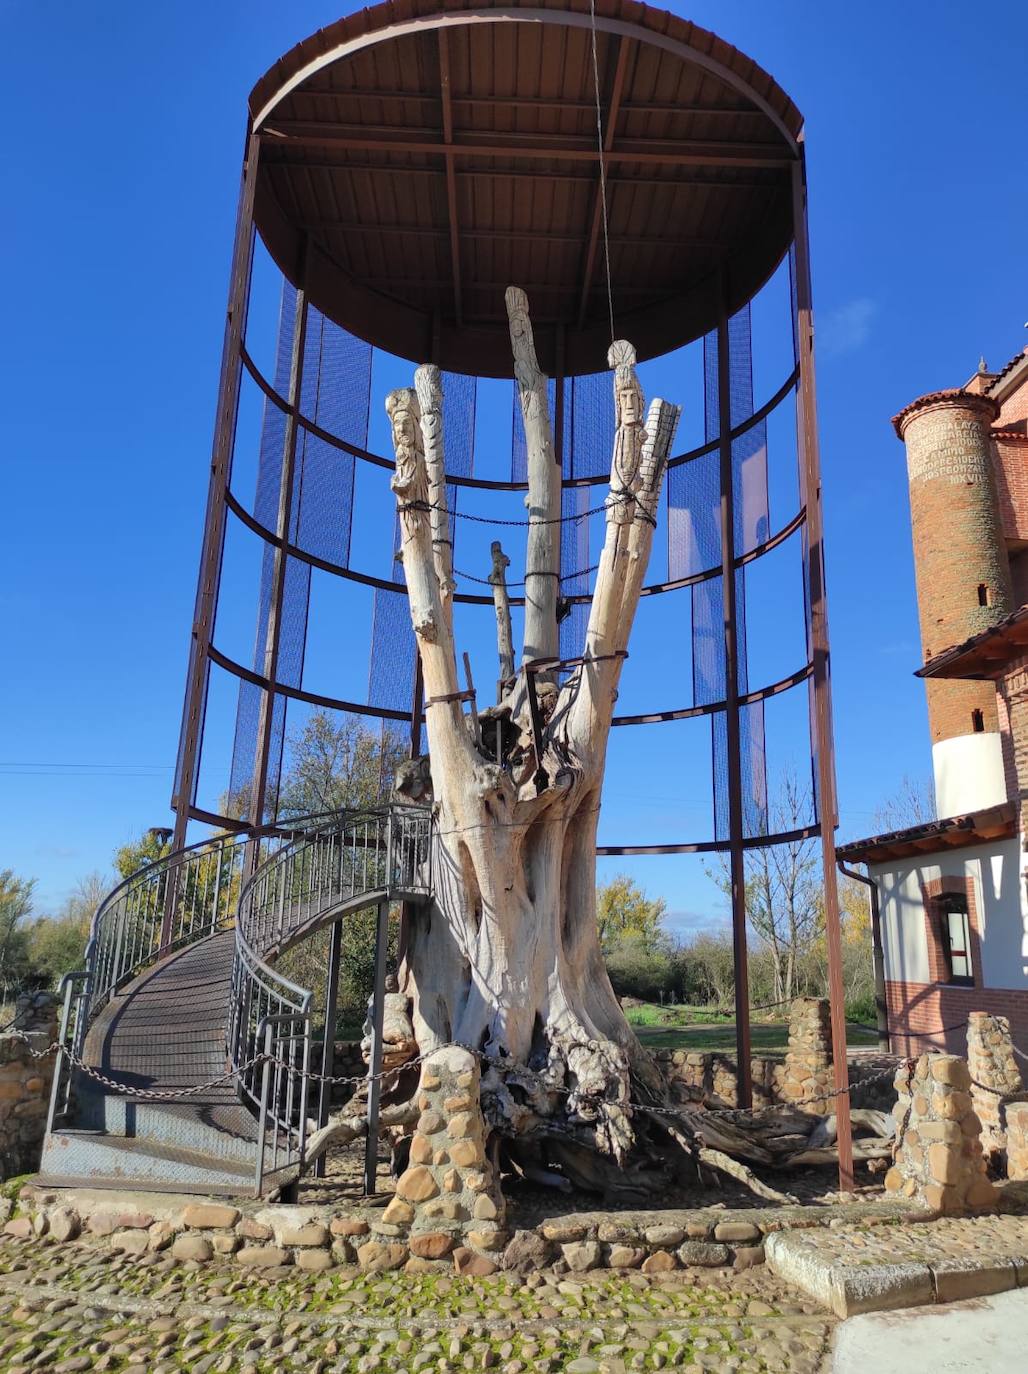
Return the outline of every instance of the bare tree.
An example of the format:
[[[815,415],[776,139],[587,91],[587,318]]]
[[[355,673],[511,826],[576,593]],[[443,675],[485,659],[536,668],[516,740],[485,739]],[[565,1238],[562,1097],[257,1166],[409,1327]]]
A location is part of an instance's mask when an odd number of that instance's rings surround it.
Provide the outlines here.
[[[905,773],[896,792],[875,811],[874,821],[875,829],[883,834],[906,829],[936,820],[936,807],[933,782],[929,777],[912,778]]]
[[[797,971],[810,952],[824,927],[823,894],[817,840],[800,838],[749,850],[745,861],[747,923],[767,951],[772,964],[774,1001],[790,1000],[797,991]],[[809,814],[809,794],[790,771],[784,774],[777,794],[770,807],[771,830],[781,834],[803,829]],[[730,894],[731,882],[726,865],[715,872],[707,871],[722,891]]]

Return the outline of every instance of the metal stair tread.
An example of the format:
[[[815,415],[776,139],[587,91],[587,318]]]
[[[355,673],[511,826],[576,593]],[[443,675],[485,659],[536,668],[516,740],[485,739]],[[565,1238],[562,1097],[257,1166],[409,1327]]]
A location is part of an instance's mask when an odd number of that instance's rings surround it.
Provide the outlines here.
[[[204,1152],[167,1144],[155,1140],[113,1135],[102,1132],[80,1131],[73,1129],[59,1129],[52,1132],[55,1144],[59,1143],[62,1137],[86,1137],[93,1143],[133,1156],[140,1156],[192,1165],[248,1181],[253,1178],[253,1164],[227,1159],[214,1159]],[[124,1182],[119,1178],[119,1187]]]
[[[234,939],[233,932],[227,929],[194,943],[139,975],[113,998],[98,1016],[87,1034],[83,1055],[85,1062],[118,1082],[137,1088],[166,1091],[197,1086],[226,1073],[225,1033]],[[229,1084],[208,1091],[225,1103],[236,1100]],[[96,1092],[115,1092],[92,1079],[91,1089]]]

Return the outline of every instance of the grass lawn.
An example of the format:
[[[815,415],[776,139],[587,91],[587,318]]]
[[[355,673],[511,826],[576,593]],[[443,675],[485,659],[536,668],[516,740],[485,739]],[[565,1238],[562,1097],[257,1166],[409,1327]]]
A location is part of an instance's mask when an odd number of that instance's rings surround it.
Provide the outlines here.
[[[649,1048],[664,1048],[735,1053],[735,1022],[727,1016],[716,1016],[709,1008],[645,1005],[627,1008],[626,1015],[642,1044]],[[781,1021],[752,1021],[751,1026],[751,1041],[754,1052],[785,1052],[788,1041],[788,1022]],[[875,1046],[878,1036],[872,1031],[860,1029],[851,1025],[846,1035],[850,1047]]]

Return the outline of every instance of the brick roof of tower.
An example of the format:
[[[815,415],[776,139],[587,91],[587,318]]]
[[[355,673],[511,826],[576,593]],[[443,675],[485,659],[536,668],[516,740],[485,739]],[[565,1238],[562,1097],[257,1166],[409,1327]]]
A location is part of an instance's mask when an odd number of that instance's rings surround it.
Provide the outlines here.
[[[971,392],[962,387],[951,387],[929,392],[915,399],[893,416],[892,423],[898,437],[902,438],[902,423],[914,412],[938,402],[958,398],[962,403],[966,402],[968,406],[989,409],[992,420],[996,418],[999,412],[999,405],[990,395]]]

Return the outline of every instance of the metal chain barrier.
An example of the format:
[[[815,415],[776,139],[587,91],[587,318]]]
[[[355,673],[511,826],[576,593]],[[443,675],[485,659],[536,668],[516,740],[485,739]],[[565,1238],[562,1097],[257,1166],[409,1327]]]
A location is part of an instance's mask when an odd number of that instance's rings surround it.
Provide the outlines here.
[[[57,1041],[53,1041],[39,1052],[28,1046],[28,1053],[31,1058],[39,1060],[56,1053],[63,1056],[72,1066],[103,1085],[125,1096],[168,1101],[194,1096],[221,1085],[264,1062],[284,1063],[262,1053],[241,1066],[206,1082],[181,1089],[169,1090],[138,1088],[108,1077],[73,1053],[69,1048]],[[27,1044],[28,1036],[16,1032],[17,1037]]]
[[[239,1067],[204,1083],[176,1090],[137,1088],[110,1078],[86,1063],[65,1046],[54,1041],[41,1051],[27,1050],[32,1059],[42,1059],[55,1052],[63,1055],[72,1066],[114,1091],[127,1096],[171,1101],[194,1096],[226,1083],[249,1070],[265,1063],[316,1083],[357,1087],[394,1077],[397,1073],[418,1067],[443,1050],[454,1048],[470,1054],[485,1066],[518,1071],[519,1078],[532,1080],[546,1092],[570,1097],[575,1090],[550,1083],[542,1074],[509,1060],[489,1055],[457,1042],[446,1042],[397,1066],[382,1071],[375,1075],[330,1075],[311,1070],[302,1070],[285,1060],[263,1053],[257,1055]],[[773,1104],[760,1108],[707,1108],[704,1114],[719,1117],[743,1116],[750,1118],[780,1111],[783,1107],[793,1109],[828,1102],[896,1075],[897,1065],[889,1066],[840,1089],[826,1089],[803,1099]],[[672,1109],[639,1103],[656,1115],[680,1116],[682,1108]],[[971,1080],[974,1086],[997,1096],[1009,1096],[1003,1091]],[[1028,1063],[1028,1054],[1016,1049],[1017,1056]],[[899,1060],[913,1066],[916,1056]],[[14,1033],[27,1042],[27,1035]]]

